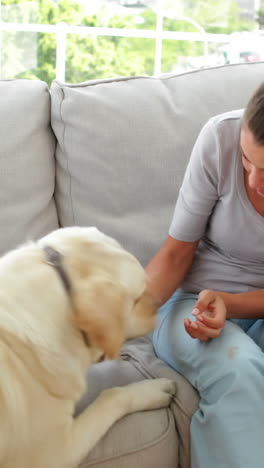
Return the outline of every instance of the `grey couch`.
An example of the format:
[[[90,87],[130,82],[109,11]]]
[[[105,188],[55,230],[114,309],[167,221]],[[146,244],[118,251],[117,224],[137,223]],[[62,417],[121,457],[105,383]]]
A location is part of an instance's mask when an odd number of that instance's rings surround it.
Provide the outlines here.
[[[37,238],[59,226],[76,225],[94,225],[118,240],[145,264],[165,239],[182,177],[194,142],[202,125],[212,115],[244,106],[249,96],[264,77],[264,63],[227,66],[197,71],[176,76],[120,78],[71,85],[54,82],[50,91],[44,82],[22,80],[0,81],[0,200],[1,214],[0,249],[2,253],[31,238]],[[124,346],[119,360],[92,366],[89,371],[89,386],[86,393],[76,407],[77,415],[103,388],[151,377],[165,376],[177,381],[178,390],[170,408],[138,413],[123,418],[105,436],[82,463],[80,467],[117,468],[186,468],[190,467],[189,430],[191,418],[199,403],[199,396],[184,378],[154,356],[149,337],[144,337]]]

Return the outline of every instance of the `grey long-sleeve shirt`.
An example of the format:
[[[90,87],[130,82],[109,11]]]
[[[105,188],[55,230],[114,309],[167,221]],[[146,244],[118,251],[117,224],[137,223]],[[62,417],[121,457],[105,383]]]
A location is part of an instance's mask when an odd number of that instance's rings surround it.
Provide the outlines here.
[[[254,208],[248,199],[244,183],[244,175],[239,143],[240,137],[241,118],[244,110],[239,110],[217,116],[209,120],[202,130],[193,149],[176,205],[169,232],[172,237],[184,241],[193,241],[201,239],[191,268],[182,285],[183,290],[197,292],[206,288],[229,292],[245,292],[251,290],[264,288],[264,218]]]

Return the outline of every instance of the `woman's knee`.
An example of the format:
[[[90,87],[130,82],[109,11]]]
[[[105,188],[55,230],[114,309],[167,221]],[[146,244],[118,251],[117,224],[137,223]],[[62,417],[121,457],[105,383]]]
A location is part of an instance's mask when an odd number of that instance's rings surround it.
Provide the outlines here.
[[[182,373],[181,367],[181,363],[186,361],[186,359],[190,359],[192,354],[195,355],[200,344],[197,340],[193,340],[187,333],[184,327],[184,318],[192,316],[192,310],[197,298],[195,294],[177,293],[160,309],[158,316],[158,323],[152,335],[152,340],[154,349],[158,357],[166,362],[172,367]]]
[[[262,351],[253,343],[252,349],[243,349],[238,346],[231,345],[226,349],[221,361],[215,366],[201,366],[198,378],[196,375],[196,386],[202,398],[209,403],[214,403],[224,397],[230,397],[235,405],[236,398],[241,401],[245,399],[251,400],[254,399],[258,400],[263,397],[264,387],[264,361]]]
[[[227,362],[226,366],[229,370],[233,370],[235,376],[238,382],[246,382],[250,384],[250,380],[261,377],[264,387],[264,382],[263,378],[264,372],[264,358],[263,353],[259,347],[252,341],[252,347],[246,349],[242,349],[238,346],[230,346],[227,351]]]
[[[186,377],[194,386],[200,392],[201,396],[205,395],[212,401],[219,398],[228,391],[236,392],[255,393],[254,388],[261,388],[262,394],[264,390],[264,360],[263,352],[245,332],[235,325],[231,323],[227,323],[226,328],[219,337],[208,342],[204,343],[196,339],[192,339],[184,329],[183,318],[179,323],[174,317],[168,316],[155,331],[153,337],[153,346],[158,357]]]

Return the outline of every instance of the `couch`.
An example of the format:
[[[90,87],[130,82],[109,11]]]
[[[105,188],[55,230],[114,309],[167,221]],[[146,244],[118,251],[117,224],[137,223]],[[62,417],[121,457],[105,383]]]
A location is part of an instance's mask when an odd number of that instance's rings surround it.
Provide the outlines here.
[[[244,106],[252,92],[264,78],[264,63],[247,63],[200,70],[178,75],[164,75],[160,77],[123,77],[72,84],[53,82],[51,88],[41,81],[14,80],[0,81],[0,203],[1,209],[0,254],[29,239],[35,239],[60,226],[77,225],[94,225],[115,238],[145,265],[167,236],[168,228],[183,175],[193,144],[202,126],[212,115]],[[147,378],[164,376],[177,381],[177,393],[169,408],[136,413],[125,417],[113,426],[82,463],[80,467],[117,468],[190,468],[189,432],[191,419],[199,404],[199,395],[185,379],[155,356],[149,337],[143,337],[125,344],[119,359],[94,365],[88,370],[89,386],[85,394],[76,406],[76,416],[104,388]]]

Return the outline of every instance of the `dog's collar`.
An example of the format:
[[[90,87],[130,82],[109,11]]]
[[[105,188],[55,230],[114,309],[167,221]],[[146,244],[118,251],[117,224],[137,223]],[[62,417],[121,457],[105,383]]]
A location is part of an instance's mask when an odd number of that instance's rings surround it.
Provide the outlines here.
[[[43,249],[45,253],[47,262],[49,265],[53,266],[59,275],[65,288],[66,292],[70,295],[71,291],[71,283],[69,278],[62,263],[63,255],[52,247],[50,246],[44,246]]]
[[[70,300],[72,300],[71,293],[72,288],[70,280],[66,272],[62,262],[63,256],[59,251],[50,246],[44,246],[43,249],[45,253],[46,257],[46,260],[47,264],[51,265],[57,272],[59,276],[60,277],[65,289],[70,298]],[[89,347],[89,340],[86,334],[83,330],[80,330],[81,333],[84,341],[87,347]]]

